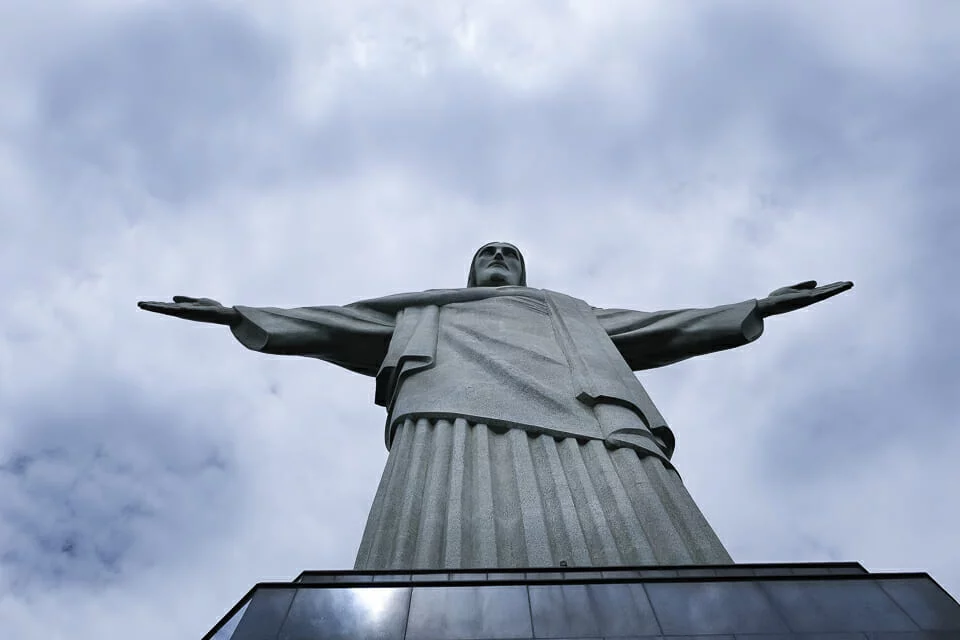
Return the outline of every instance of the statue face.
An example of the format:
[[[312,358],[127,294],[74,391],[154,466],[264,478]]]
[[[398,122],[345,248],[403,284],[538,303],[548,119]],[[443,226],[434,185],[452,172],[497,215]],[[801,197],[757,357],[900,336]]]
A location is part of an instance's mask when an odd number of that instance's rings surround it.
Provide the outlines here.
[[[513,246],[503,243],[491,243],[480,250],[474,262],[474,269],[476,276],[476,286],[516,286],[521,284],[522,278],[523,266],[519,252]]]

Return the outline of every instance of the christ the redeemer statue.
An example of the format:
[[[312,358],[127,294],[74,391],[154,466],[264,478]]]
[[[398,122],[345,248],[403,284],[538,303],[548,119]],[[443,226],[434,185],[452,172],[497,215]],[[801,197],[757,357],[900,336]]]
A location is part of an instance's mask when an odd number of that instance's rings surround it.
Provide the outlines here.
[[[732,559],[685,488],[670,461],[674,447],[674,436],[633,372],[747,344],[761,336],[765,317],[799,309],[852,288],[850,281],[818,287],[813,280],[777,290],[765,298],[712,308],[654,312],[594,308],[581,300],[560,293],[527,287],[524,259],[515,246],[500,242],[484,245],[472,259],[466,288],[399,294],[345,305],[287,309],[222,305],[211,299],[176,296],[173,303],[139,302],[142,309],[196,321],[227,325],[244,347],[264,353],[315,357],[376,379],[375,402],[387,409],[385,437],[389,455],[354,565],[360,570],[732,563]]]

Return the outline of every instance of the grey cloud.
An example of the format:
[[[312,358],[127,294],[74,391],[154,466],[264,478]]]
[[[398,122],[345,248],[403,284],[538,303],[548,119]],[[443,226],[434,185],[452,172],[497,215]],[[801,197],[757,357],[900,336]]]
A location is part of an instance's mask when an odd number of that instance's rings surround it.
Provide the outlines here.
[[[282,56],[278,46],[236,12],[229,12],[207,4],[191,4],[136,13],[108,24],[66,49],[47,69],[39,89],[37,130],[20,141],[49,180],[70,184],[92,173],[135,182],[158,198],[179,202],[214,189],[220,180],[255,180],[262,176],[250,175],[245,157],[257,154],[256,138],[244,134],[277,119],[269,117],[283,75]]]
[[[765,469],[775,483],[792,483],[815,477],[820,483],[845,473],[850,464],[867,464],[891,448],[927,448],[956,430],[950,399],[954,390],[960,387],[960,373],[954,364],[960,348],[954,327],[948,325],[940,310],[931,314],[918,307],[911,315],[912,335],[890,334],[891,343],[908,343],[908,355],[879,360],[874,368],[858,372],[864,379],[848,379],[837,386],[830,384],[797,390],[792,402],[780,404],[772,416],[774,424],[789,425],[789,428],[773,428],[764,437]],[[793,346],[785,355],[785,361],[801,369],[809,365],[804,362],[806,345]],[[839,378],[851,363],[848,358],[838,357],[833,366]]]
[[[742,126],[768,147],[775,163],[764,171],[763,179],[781,201],[831,182],[883,171],[900,156],[922,153],[946,159],[957,154],[942,138],[956,135],[947,110],[929,111],[930,104],[949,103],[955,92],[955,66],[940,66],[915,79],[891,78],[846,65],[806,31],[792,23],[789,15],[752,6],[736,10],[728,6],[703,12],[687,37],[697,45],[659,51],[652,75],[644,72],[650,67],[638,59],[634,73],[613,90],[599,83],[589,70],[550,89],[520,96],[470,68],[440,67],[427,81],[413,77],[400,84],[386,71],[368,71],[346,87],[301,151],[300,171],[321,180],[352,172],[365,161],[391,162],[419,172],[481,202],[555,194],[593,195],[597,189],[613,187],[642,197],[662,197],[663,188],[677,189],[676,175],[698,180],[722,179],[726,167],[703,165],[719,155],[737,150],[717,148],[738,141],[729,134]],[[653,109],[629,112],[638,92],[652,96]],[[630,57],[630,45],[623,34],[623,56]]]
[[[293,180],[324,183],[358,173],[371,163],[403,166],[481,203],[554,194],[588,198],[611,186],[650,202],[671,195],[686,179],[701,182],[722,175],[723,166],[704,166],[704,151],[729,142],[730,129],[747,125],[776,155],[764,176],[779,205],[825,179],[875,172],[885,156],[908,154],[922,143],[925,152],[955,157],[954,146],[942,143],[946,113],[918,119],[931,103],[950,101],[952,67],[939,68],[909,84],[847,68],[784,13],[726,6],[706,12],[692,23],[694,46],[660,51],[652,75],[643,62],[613,90],[597,82],[588,69],[551,89],[520,96],[474,68],[441,65],[425,79],[391,69],[363,71],[341,87],[332,106],[313,129],[289,129],[282,116],[286,91],[298,90],[284,73],[282,45],[240,18],[208,9],[151,14],[113,26],[99,42],[66,58],[48,74],[41,95],[42,161],[64,174],[90,163],[118,176],[132,170],[150,192],[177,201],[226,183],[266,184]],[[653,97],[653,110],[629,112],[638,91]],[[621,34],[625,57],[631,56],[628,34]],[[945,176],[951,162],[936,162]]]
[[[96,377],[84,381],[73,379],[34,397],[22,398],[1,414],[14,429],[6,434],[3,459],[0,463],[0,491],[3,495],[0,560],[6,579],[19,586],[68,583],[105,584],[130,577],[131,573],[159,562],[178,561],[176,544],[189,534],[192,552],[212,543],[226,522],[235,517],[241,498],[231,446],[205,435],[198,427],[203,419],[184,410],[165,408],[145,396],[144,390],[118,381]]]

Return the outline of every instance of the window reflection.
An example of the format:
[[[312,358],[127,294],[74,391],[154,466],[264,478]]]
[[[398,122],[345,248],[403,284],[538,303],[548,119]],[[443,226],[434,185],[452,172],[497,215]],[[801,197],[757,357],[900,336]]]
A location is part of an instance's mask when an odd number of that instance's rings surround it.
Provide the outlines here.
[[[382,617],[387,610],[396,592],[395,588],[383,588],[367,587],[365,588],[356,588],[348,590],[356,603],[356,609],[361,609],[365,611],[366,615],[371,621],[375,621]]]
[[[300,590],[295,597],[277,640],[313,640],[317,638],[328,640],[351,640],[357,638],[368,640],[401,640],[409,606],[410,588],[384,587],[323,587]]]

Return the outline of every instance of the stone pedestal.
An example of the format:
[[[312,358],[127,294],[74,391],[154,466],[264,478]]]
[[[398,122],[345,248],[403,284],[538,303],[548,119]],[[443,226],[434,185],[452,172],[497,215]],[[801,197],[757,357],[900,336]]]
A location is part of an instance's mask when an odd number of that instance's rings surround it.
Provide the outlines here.
[[[925,573],[868,573],[859,563],[820,563],[816,564],[742,564],[723,566],[632,567],[440,572],[396,572],[306,571],[291,583],[259,583],[205,636],[205,640],[317,640],[321,639],[406,640],[494,640],[548,638],[571,640],[609,638],[638,639],[707,640],[960,640],[960,605]]]

